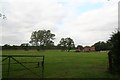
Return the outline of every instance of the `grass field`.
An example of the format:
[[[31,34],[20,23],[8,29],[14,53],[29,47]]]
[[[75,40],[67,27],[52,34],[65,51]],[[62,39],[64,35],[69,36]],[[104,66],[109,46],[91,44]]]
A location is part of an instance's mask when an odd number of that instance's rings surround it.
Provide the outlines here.
[[[10,54],[8,55],[44,55],[45,57],[44,77],[47,78],[119,78],[119,76],[117,75],[113,75],[108,73],[107,68],[108,70],[108,60],[107,53],[105,52],[89,52],[91,53],[83,52],[85,53],[81,52],[73,52],[75,51],[67,52],[62,52],[58,50],[41,51],[37,52],[39,51],[32,51],[13,50],[9,51],[3,51],[2,54],[6,55]],[[15,69],[19,69],[21,67],[16,66],[12,67]],[[14,74],[20,74],[20,72],[21,71],[18,71],[14,72]],[[25,61],[29,60],[27,61],[31,60],[27,58],[25,59],[20,59],[23,60],[27,60]],[[3,65],[3,66],[3,70],[7,68],[4,68],[8,66]],[[21,72],[22,73],[28,72],[25,70]],[[31,70],[35,71],[34,69]],[[3,74],[5,74],[4,71]],[[26,76],[28,75],[23,75]],[[28,77],[30,77],[29,75]]]

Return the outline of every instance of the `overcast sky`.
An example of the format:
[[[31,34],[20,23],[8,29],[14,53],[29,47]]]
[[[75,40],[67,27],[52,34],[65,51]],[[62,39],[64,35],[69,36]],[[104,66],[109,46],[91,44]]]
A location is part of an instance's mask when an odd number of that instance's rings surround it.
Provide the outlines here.
[[[104,41],[108,40],[111,34],[117,29],[118,25],[118,1],[120,0],[0,0],[0,13],[1,13],[5,14],[7,18],[5,19],[0,18],[0,22],[3,24],[0,26],[2,29],[2,31],[0,33],[0,37],[2,38],[2,42],[0,44],[10,44],[19,45],[22,43],[28,43],[30,40],[31,33],[34,31],[43,29],[50,30],[56,35],[55,38],[55,44],[58,44],[61,38],[70,37],[73,39],[76,45],[80,44],[81,45],[92,45],[96,42],[100,41]]]

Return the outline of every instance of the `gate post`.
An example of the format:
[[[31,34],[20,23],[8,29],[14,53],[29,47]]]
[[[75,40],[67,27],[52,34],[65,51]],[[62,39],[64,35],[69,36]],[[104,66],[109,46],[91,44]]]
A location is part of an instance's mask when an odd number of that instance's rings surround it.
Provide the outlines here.
[[[10,60],[11,56],[8,56],[9,61],[8,64],[8,69],[7,76],[9,79],[10,67]]]

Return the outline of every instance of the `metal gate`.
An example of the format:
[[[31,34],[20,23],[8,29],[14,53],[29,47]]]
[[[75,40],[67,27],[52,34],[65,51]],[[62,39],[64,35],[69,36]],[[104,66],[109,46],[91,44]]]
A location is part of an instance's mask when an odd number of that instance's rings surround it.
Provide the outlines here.
[[[35,78],[44,78],[44,56],[42,55],[2,55],[2,68],[3,78],[28,78],[30,77]],[[14,75],[10,73],[13,71]],[[34,76],[29,76],[32,74]],[[24,77],[27,76],[29,77]],[[21,73],[21,77],[20,75]]]

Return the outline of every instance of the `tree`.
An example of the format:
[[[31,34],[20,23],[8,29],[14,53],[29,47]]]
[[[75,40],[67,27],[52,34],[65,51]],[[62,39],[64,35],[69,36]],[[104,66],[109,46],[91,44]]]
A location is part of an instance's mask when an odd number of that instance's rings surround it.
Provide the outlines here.
[[[77,45],[77,47],[75,48],[77,48],[76,52],[78,52],[83,51],[84,47],[81,45]]]
[[[44,48],[44,47],[55,43],[53,41],[55,38],[54,39],[55,35],[56,34],[52,34],[50,30],[39,30],[37,31],[32,32],[31,39],[30,43],[34,46],[38,46],[38,50],[39,50],[39,46],[42,46],[43,50]]]
[[[73,39],[69,38],[66,38],[67,46],[68,52],[73,48],[75,47]]]
[[[9,47],[10,45],[9,44],[5,44],[4,47]]]
[[[61,38],[61,39],[58,45],[62,50],[66,50],[67,46],[66,43],[65,38]]]
[[[28,43],[24,43],[20,45],[23,49],[27,51],[29,47],[29,44]]]
[[[109,39],[106,43],[107,50],[113,49],[112,48],[112,44],[110,40]]]
[[[83,46],[82,45],[78,45],[77,48],[78,50],[78,47],[81,51],[83,48]]]
[[[1,48],[4,49],[10,49],[12,47],[8,44],[6,44]]]
[[[61,38],[60,43],[57,45],[61,46],[62,51],[63,50],[66,50],[67,48],[68,52],[73,48],[75,47],[73,39],[69,38]]]
[[[108,54],[110,59],[109,60],[111,61],[110,64],[112,68],[110,70],[116,73],[119,73],[120,75],[120,50],[119,52],[120,48],[120,32],[119,31],[115,33],[114,33],[109,41],[112,43],[112,47],[109,53],[110,54]]]
[[[105,42],[104,41],[100,41],[94,44],[93,46],[95,46],[96,51],[97,51],[110,50],[112,46],[111,42],[109,40]]]
[[[53,41],[49,41],[46,46],[47,49],[51,49],[54,48],[54,42]]]

